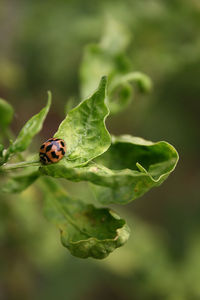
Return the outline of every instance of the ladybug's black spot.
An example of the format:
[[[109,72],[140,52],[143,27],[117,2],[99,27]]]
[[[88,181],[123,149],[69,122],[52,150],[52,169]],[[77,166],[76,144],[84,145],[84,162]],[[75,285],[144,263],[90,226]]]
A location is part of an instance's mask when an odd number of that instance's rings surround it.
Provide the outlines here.
[[[61,144],[64,148],[65,145],[63,141],[60,141]]]
[[[58,150],[62,152],[62,155],[66,154],[65,153],[64,149],[62,148],[61,148]]]
[[[44,143],[40,148],[41,149],[43,149],[45,147]]]
[[[57,138],[53,140],[58,141],[61,139]]]
[[[58,154],[57,156],[55,152],[56,151],[52,151],[51,154],[53,158],[59,158]]]
[[[45,157],[41,156],[40,155],[40,159],[42,162],[46,162],[46,161]]]
[[[48,155],[45,154],[45,156],[48,162],[51,162],[51,160],[48,156]]]
[[[46,147],[46,152],[50,151],[53,145],[54,144],[51,144]]]
[[[44,153],[40,153],[40,160],[45,163],[48,161],[49,162],[51,162],[50,158]]]

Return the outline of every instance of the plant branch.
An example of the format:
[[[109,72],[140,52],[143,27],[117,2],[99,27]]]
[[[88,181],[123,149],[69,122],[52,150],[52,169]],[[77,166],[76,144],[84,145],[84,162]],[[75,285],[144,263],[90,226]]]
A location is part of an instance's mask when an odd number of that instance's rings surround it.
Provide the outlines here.
[[[39,160],[34,160],[36,161],[27,161],[21,162],[10,164],[5,164],[0,168],[3,170],[7,170],[5,171],[9,170],[23,168],[33,166],[39,166],[40,164]]]

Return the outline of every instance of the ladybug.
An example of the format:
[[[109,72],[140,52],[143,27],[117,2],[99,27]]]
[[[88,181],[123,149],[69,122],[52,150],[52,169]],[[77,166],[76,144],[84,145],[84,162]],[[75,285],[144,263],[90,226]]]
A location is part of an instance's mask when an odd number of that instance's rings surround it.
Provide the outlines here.
[[[51,138],[49,139],[41,145],[39,154],[41,163],[46,164],[56,163],[62,159],[66,151],[66,147],[65,142],[63,139],[55,138]]]

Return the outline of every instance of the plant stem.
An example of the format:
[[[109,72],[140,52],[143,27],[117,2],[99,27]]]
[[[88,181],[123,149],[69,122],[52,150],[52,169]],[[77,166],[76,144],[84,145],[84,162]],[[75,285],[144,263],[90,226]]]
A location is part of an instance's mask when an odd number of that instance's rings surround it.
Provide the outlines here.
[[[39,166],[40,164],[39,160],[34,160],[36,161],[26,161],[17,163],[9,164],[5,164],[1,167],[3,171],[4,170],[9,170],[21,168],[33,166]]]

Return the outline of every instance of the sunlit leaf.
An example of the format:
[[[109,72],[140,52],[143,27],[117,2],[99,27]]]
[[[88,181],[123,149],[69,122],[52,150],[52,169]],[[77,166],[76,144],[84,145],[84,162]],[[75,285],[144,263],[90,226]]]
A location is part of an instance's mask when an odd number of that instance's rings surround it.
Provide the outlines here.
[[[85,164],[89,161],[105,152],[109,148],[111,141],[110,136],[106,128],[105,124],[105,120],[108,114],[108,110],[105,103],[106,89],[106,84],[107,80],[106,77],[102,77],[98,89],[94,92],[92,96],[82,102],[76,107],[68,113],[66,117],[60,125],[58,130],[54,136],[65,140],[67,148],[66,156],[63,159],[68,166],[77,166]]]
[[[104,258],[117,248],[123,245],[127,240],[129,236],[129,229],[124,220],[119,217],[116,213],[109,209],[105,208],[96,208],[92,205],[86,205],[79,200],[73,199],[67,195],[53,182],[45,180],[48,181],[49,192],[45,193],[45,215],[49,220],[58,226],[61,234],[61,241],[64,246],[69,249],[72,255],[82,258],[92,257],[98,259]]]

